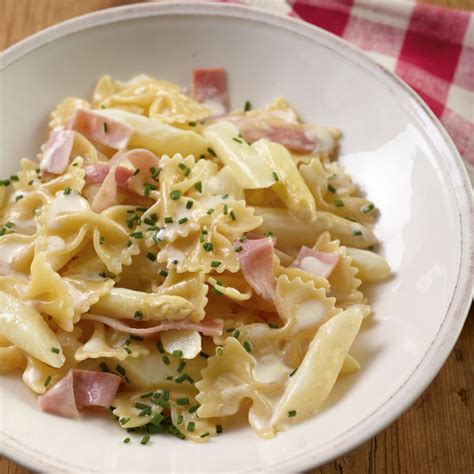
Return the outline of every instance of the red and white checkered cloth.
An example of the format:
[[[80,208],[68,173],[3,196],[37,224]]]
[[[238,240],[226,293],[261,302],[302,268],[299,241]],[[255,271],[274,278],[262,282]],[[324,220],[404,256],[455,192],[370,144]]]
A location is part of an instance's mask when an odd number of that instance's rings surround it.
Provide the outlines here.
[[[375,60],[404,79],[427,103],[449,132],[465,162],[471,181],[474,186],[474,13],[424,4],[417,4],[412,1],[376,0],[214,0],[219,2],[248,4],[295,17],[316,25],[341,37],[364,50]]]

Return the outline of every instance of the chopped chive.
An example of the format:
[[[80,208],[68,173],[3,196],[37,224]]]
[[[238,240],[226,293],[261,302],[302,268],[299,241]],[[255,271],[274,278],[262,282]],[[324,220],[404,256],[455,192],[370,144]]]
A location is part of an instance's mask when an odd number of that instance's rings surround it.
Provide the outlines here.
[[[219,356],[222,356],[224,352],[222,347],[221,346],[217,346],[216,351]]]
[[[180,406],[187,405],[189,404],[189,398],[185,397],[181,397],[183,398],[177,398],[176,400],[176,404]]]
[[[149,444],[148,443],[150,439],[150,435],[146,434],[148,435],[145,435],[142,439],[140,443],[143,445]]]
[[[101,236],[99,240],[99,244],[102,245],[103,245],[105,241],[105,237],[103,236]]]
[[[179,414],[176,419],[176,423],[179,424],[181,424],[184,420],[184,416],[181,414]]]
[[[142,221],[146,224],[150,226],[154,226],[155,222],[151,219],[150,218],[146,218]]]
[[[215,157],[217,157],[217,155],[213,149],[209,147],[208,149],[207,147],[207,151],[212,155]]]
[[[128,423],[131,419],[130,417],[128,418],[123,417],[119,419],[119,422],[122,426]]]
[[[295,368],[289,375],[289,377],[291,377],[297,372],[298,368]]]
[[[353,231],[353,235],[358,236],[362,235],[362,231],[359,229],[354,229]]]
[[[108,126],[106,122],[103,122],[103,129],[105,133],[108,133]]]
[[[267,231],[267,232],[263,234],[267,237],[273,237],[274,235],[275,234],[271,231]]]
[[[173,218],[171,217],[165,217],[164,220],[164,222],[168,224],[173,223]]]
[[[223,432],[223,428],[222,425],[218,424],[216,426],[216,433],[219,434]]]
[[[182,191],[178,190],[175,190],[170,193],[170,197],[172,200],[176,200],[180,199],[181,195],[182,195]]]
[[[212,290],[214,293],[220,296],[224,295],[225,294],[216,288],[214,287],[213,286]]]
[[[200,351],[199,356],[205,359],[209,358],[209,355],[206,353],[202,351]]]
[[[141,410],[150,409],[150,406],[139,402],[136,402],[134,406],[136,409]]]
[[[15,226],[15,224],[14,223],[9,221],[9,222],[6,223],[5,226],[6,227],[10,229],[11,228]]]
[[[214,209],[210,208],[211,209],[208,209],[207,213],[208,215],[212,215],[214,213]]]
[[[344,205],[343,201],[340,199],[336,199],[334,202],[335,206],[338,207],[343,207]]]
[[[186,366],[186,362],[182,361],[181,361],[176,370],[179,373],[181,373],[185,367]]]
[[[191,209],[193,207],[194,201],[190,200],[188,200],[186,204],[186,208],[189,209]]]
[[[288,412],[288,417],[295,417],[297,415],[297,411],[295,410],[291,410],[289,411]]]
[[[224,206],[223,211],[225,215],[227,215],[229,210],[229,208],[227,204],[225,205]]]
[[[277,182],[279,181],[279,177],[276,171],[273,171],[272,175],[273,175],[274,180]]]
[[[143,233],[140,231],[135,231],[137,232],[133,232],[129,234],[131,236],[129,237],[139,238],[143,238]]]
[[[165,352],[164,349],[161,339],[160,339],[156,342],[156,346],[159,352],[163,354]]]
[[[239,339],[240,334],[240,330],[236,329],[232,332],[232,336],[237,339],[238,337]]]
[[[268,326],[271,328],[276,329],[280,328],[278,327],[280,326],[275,323],[269,323]]]
[[[143,315],[144,316],[142,312],[137,310],[134,314],[133,317],[135,320],[139,320],[139,321],[143,319]]]
[[[133,352],[126,346],[125,345],[124,349],[127,354],[131,354]]]
[[[191,169],[190,168],[186,168],[183,173],[184,176],[187,177],[188,177],[191,171]]]
[[[191,414],[195,412],[199,409],[200,405],[199,403],[195,405],[194,405],[189,408],[188,412]]]
[[[217,261],[212,261],[211,263],[211,267],[214,268],[218,268],[221,264],[223,262]]]
[[[188,222],[188,218],[186,217],[184,217],[178,220],[178,224],[180,224],[180,225],[185,223]]]
[[[243,236],[239,238],[239,241],[243,243],[244,242],[248,239],[247,238],[246,236]]]
[[[120,374],[123,376],[127,373],[126,372],[124,368],[120,365],[119,364],[117,365],[115,370]]]
[[[211,433],[207,432],[199,436],[202,438],[204,438],[210,436],[210,434]]]
[[[170,376],[166,376],[165,378],[167,381],[171,381],[173,378],[173,376],[169,375]]]
[[[64,195],[70,195],[71,191],[72,191],[70,187],[66,187],[63,192]]]
[[[245,350],[250,353],[253,349],[252,345],[250,341],[244,341],[242,344]]]
[[[138,167],[133,174],[133,176],[135,176],[139,174],[140,170]]]
[[[110,372],[110,371],[106,363],[105,362],[101,362],[99,365],[99,366],[103,372]]]
[[[328,190],[332,193],[334,194],[338,191],[337,190],[333,185],[329,184],[328,186]]]
[[[242,144],[243,143],[241,139],[233,137],[233,140],[237,142],[238,143]]]
[[[374,209],[374,205],[373,203],[369,203],[369,204],[364,205],[361,209],[362,212],[366,214],[373,210]]]
[[[60,353],[60,349],[55,347],[52,347],[51,350],[51,352],[58,354]]]
[[[352,218],[352,217],[347,216],[344,218],[352,222],[358,222],[358,221]]]
[[[196,125],[196,121],[191,121],[187,123],[189,124],[188,125],[191,127],[195,127]]]
[[[203,246],[204,250],[208,252],[214,251],[213,250],[213,244],[211,243],[204,243]]]
[[[237,246],[239,247],[235,247],[234,250],[235,252],[239,252],[243,250],[243,247],[241,246]]]
[[[166,401],[170,400],[169,399],[169,391],[170,390],[166,389],[162,391],[161,398]]]
[[[227,199],[229,198],[229,194],[224,194],[223,196],[222,194],[222,199],[226,200]]]
[[[149,423],[150,423],[155,426],[159,426],[164,419],[164,417],[161,413],[157,413],[150,419]]]
[[[181,373],[180,375],[175,378],[175,382],[179,384],[183,383],[187,378],[187,374],[185,373]]]
[[[123,441],[123,443],[127,444],[130,443],[131,440],[130,437],[126,437]]]
[[[184,170],[188,167],[183,163],[180,163],[179,165],[178,163],[178,167],[182,170]]]
[[[34,180],[30,180],[28,183],[29,186],[33,185]]]
[[[237,219],[237,217],[234,210],[233,209],[230,213],[230,215],[233,221],[236,221]]]
[[[250,101],[246,100],[248,101],[245,101],[244,106],[244,111],[247,112],[251,110],[252,109],[252,105]]]
[[[52,378],[49,374],[48,376],[44,382],[44,386],[47,387],[50,383],[52,379]]]
[[[178,358],[182,357],[183,355],[183,351],[181,350],[173,350],[172,355],[173,357]]]
[[[16,175],[12,175],[11,177],[10,175],[10,180],[16,182],[20,181],[19,180],[19,177]]]
[[[139,342],[143,341],[143,337],[131,334],[130,336],[129,334],[129,338],[132,340],[137,341],[141,341]]]
[[[194,432],[195,428],[195,423],[191,421],[192,422],[188,422],[187,427],[187,431],[192,432]]]
[[[202,183],[203,182],[199,181],[194,184],[194,188],[200,193],[202,193]]]
[[[146,256],[149,260],[153,262],[156,261],[156,255],[152,254],[154,253],[148,252],[146,255]]]
[[[175,259],[171,261],[172,264],[177,265],[178,263],[178,261],[179,260]]]
[[[170,360],[168,356],[167,355],[163,355],[162,358],[163,362],[165,365],[169,365],[170,364]]]

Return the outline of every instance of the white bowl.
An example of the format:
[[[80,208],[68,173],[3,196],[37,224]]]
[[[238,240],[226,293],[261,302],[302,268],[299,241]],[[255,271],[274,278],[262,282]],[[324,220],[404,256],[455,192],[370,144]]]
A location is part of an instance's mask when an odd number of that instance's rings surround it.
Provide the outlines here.
[[[93,13],[58,25],[15,45],[1,55],[1,175],[15,173],[21,156],[34,158],[45,137],[46,117],[54,105],[67,95],[89,96],[96,80],[104,72],[125,80],[140,72],[188,85],[193,67],[219,65],[227,68],[233,105],[239,106],[247,99],[260,105],[279,95],[288,98],[307,120],[339,126],[344,132],[342,161],[370,198],[378,204],[381,214],[375,229],[395,276],[369,292],[376,312],[371,322],[365,324],[353,353],[362,362],[362,370],[339,381],[333,394],[316,417],[266,442],[247,428],[228,432],[201,445],[157,435],[149,446],[122,444],[123,432],[107,418],[87,417],[80,422],[40,413],[34,397],[16,376],[0,378],[1,441],[4,454],[36,470],[107,471],[182,471],[187,472],[300,470],[323,464],[360,444],[398,417],[428,385],[449,355],[462,327],[471,299],[472,262],[471,189],[460,158],[450,138],[420,98],[399,79],[338,38],[301,22],[238,6],[191,4],[144,4]]]

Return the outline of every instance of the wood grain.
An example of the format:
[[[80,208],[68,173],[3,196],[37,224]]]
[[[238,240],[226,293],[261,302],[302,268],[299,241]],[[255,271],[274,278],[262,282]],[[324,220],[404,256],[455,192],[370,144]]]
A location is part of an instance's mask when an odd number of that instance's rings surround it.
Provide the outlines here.
[[[469,474],[474,472],[474,452],[472,436],[474,421],[472,402],[474,350],[474,308],[471,308],[470,315],[455,348],[444,366],[431,385],[408,411],[384,431],[352,452],[321,468],[314,470],[311,474],[377,474]],[[124,0],[0,0],[0,50],[37,31],[64,20],[92,11],[136,2]],[[31,472],[0,456],[0,474],[28,474]],[[422,0],[444,6],[474,10],[474,0]]]

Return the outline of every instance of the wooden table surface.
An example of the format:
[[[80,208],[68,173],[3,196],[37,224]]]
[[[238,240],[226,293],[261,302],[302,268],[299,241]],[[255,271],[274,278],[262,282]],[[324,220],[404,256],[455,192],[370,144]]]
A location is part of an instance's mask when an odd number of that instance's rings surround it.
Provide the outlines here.
[[[443,368],[429,387],[407,412],[384,431],[352,452],[314,471],[313,474],[356,474],[360,473],[407,474],[468,474],[474,472],[474,462],[473,433],[474,417],[472,406],[474,347],[474,308],[471,308],[470,314],[458,342]],[[0,0],[0,50],[39,30],[63,20],[96,10],[136,2],[124,0]],[[474,0],[424,0],[440,5],[474,10]],[[0,456],[0,473],[25,474],[31,472]]]

